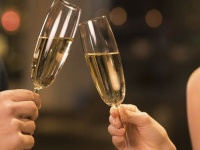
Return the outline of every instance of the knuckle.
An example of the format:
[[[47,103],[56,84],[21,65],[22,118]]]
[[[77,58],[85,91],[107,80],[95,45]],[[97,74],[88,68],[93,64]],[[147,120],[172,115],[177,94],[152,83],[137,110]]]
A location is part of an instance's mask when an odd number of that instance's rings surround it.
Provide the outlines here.
[[[30,144],[31,148],[34,146],[35,142],[35,140],[33,136],[31,136],[30,139]]]
[[[13,114],[15,110],[15,106],[14,103],[13,103],[9,101],[8,101],[4,103],[4,107],[5,105],[4,109],[4,113],[8,115],[9,115]]]
[[[37,106],[36,105],[33,101],[28,102],[30,103],[30,108],[29,106],[30,111],[34,114],[37,114],[38,110]]]
[[[108,127],[108,131],[110,134],[113,128],[112,125],[109,125]]]
[[[13,118],[11,122],[11,126],[17,130],[19,130],[19,129],[21,125],[20,121],[18,119],[14,118]]]
[[[36,127],[36,125],[34,121],[32,121],[32,130],[35,131]]]
[[[21,135],[19,134],[14,138],[16,139],[12,141],[14,142],[13,145],[15,148],[16,149],[22,149],[23,145],[23,140]]]
[[[141,112],[143,120],[143,122],[147,122],[147,123],[151,121],[151,118],[148,113],[144,112]]]

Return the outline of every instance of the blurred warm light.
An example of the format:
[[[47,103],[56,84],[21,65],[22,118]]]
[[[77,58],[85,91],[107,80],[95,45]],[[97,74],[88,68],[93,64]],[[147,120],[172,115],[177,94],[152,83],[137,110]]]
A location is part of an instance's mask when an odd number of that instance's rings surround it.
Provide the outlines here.
[[[1,58],[5,57],[5,56],[8,52],[9,46],[8,45],[8,41],[6,37],[7,36],[5,36],[2,34],[0,34],[0,56]]]
[[[6,10],[3,14],[1,18],[2,26],[4,29],[5,30],[9,32],[13,32],[17,30],[19,28],[20,24],[20,16],[18,12],[15,10],[13,10],[9,9],[11,10]]]
[[[132,55],[136,58],[142,60],[148,59],[152,54],[152,43],[148,40],[144,38],[140,38],[142,39],[137,39],[132,42],[130,46]]]
[[[145,17],[145,21],[148,26],[152,28],[156,28],[160,26],[162,24],[163,18],[161,12],[155,9],[152,9],[148,11]]]
[[[184,45],[182,45],[176,44],[178,45],[174,45],[169,52],[169,56],[170,58],[173,62],[181,64],[181,63],[185,63],[189,61],[191,56],[190,55],[189,51],[190,51],[188,47]]]
[[[127,18],[127,14],[126,10],[120,7],[116,7],[112,9],[110,13],[110,21],[115,25],[121,26],[122,25],[126,22]]]
[[[95,16],[104,16],[102,15],[106,16],[109,16],[110,12],[109,9],[103,8],[101,8],[97,10],[95,14]]]

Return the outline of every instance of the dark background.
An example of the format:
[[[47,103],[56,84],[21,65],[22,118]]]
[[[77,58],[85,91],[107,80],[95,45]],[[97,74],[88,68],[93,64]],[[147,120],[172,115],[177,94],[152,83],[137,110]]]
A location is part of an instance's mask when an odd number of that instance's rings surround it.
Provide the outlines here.
[[[126,81],[127,92],[124,103],[130,103],[138,106],[139,109],[148,113],[156,119],[161,124],[165,127],[171,139],[180,150],[190,150],[191,146],[187,124],[186,105],[186,89],[187,81],[191,73],[199,66],[200,58],[200,1],[196,0],[161,0],[142,0],[138,1],[128,0],[92,1],[88,0],[81,2],[74,0],[69,1],[76,4],[83,9],[81,21],[89,19],[96,16],[95,12],[103,7],[106,11],[100,14],[105,14],[109,17],[109,11],[116,7],[120,7],[127,11],[127,18],[125,23],[121,25],[116,25],[111,22],[111,26],[115,35],[121,55]],[[79,35],[77,34],[68,62],[55,83],[48,89],[41,92],[43,100],[43,107],[40,111],[40,115],[37,121],[37,129],[35,134],[36,144],[34,149],[39,150],[71,149],[76,150],[90,150],[94,149],[98,150],[109,150],[114,149],[111,142],[111,138],[107,131],[108,124],[109,109],[100,98],[91,80],[90,75],[85,63],[80,42]],[[7,42],[7,53],[2,57],[7,67],[10,83],[10,88],[26,88],[31,89],[32,85],[29,76],[29,71],[31,59],[34,48],[43,20],[52,1],[29,1],[23,0],[19,1],[11,0],[10,1],[0,0],[0,17],[7,8],[14,8],[18,10],[21,16],[21,26],[17,31],[9,32],[0,26],[0,35],[3,35]],[[161,24],[156,27],[149,26],[145,20],[145,16],[151,10],[155,10],[159,11],[162,17]],[[151,18],[155,20],[155,16]]]

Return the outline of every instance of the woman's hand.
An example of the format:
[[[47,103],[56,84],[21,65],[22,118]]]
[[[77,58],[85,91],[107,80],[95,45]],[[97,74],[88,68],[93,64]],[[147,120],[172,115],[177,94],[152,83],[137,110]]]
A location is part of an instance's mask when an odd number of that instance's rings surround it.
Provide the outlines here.
[[[112,141],[115,147],[120,150],[129,150],[126,146],[125,139],[125,130],[124,125],[126,128],[127,134],[130,142],[131,150],[176,150],[176,148],[169,138],[166,131],[162,126],[146,113],[139,110],[138,110],[136,106],[132,105],[122,104],[119,108],[119,112],[116,108],[112,107],[110,110],[110,115],[109,119],[110,123],[108,130],[112,137]]]

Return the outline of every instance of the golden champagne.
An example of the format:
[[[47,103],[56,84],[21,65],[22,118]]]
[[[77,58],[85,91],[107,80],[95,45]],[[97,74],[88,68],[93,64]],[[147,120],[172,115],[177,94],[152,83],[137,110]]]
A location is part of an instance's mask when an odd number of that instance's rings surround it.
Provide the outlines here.
[[[34,87],[34,89],[39,90],[48,87],[55,79],[59,71],[62,67],[69,53],[70,47],[72,43],[73,39],[65,38],[61,38],[55,37],[51,39],[51,38],[44,37],[40,37],[39,39],[34,53],[31,72],[31,77],[33,81]]]
[[[92,77],[96,87],[101,97],[107,105],[111,106],[114,105],[118,106],[117,105],[121,104],[124,99],[125,95],[125,83],[122,65],[119,52],[115,52],[111,53],[86,53],[85,55],[86,61],[88,65],[91,72]]]

